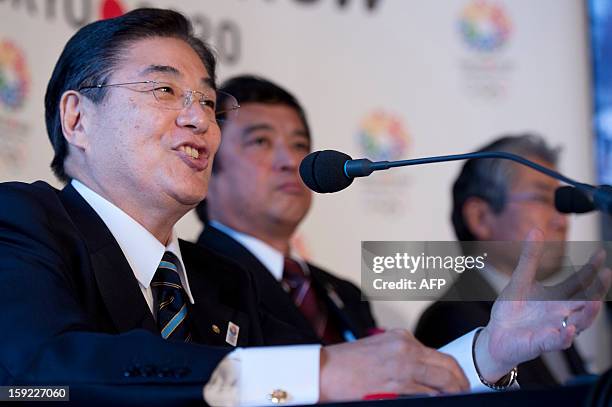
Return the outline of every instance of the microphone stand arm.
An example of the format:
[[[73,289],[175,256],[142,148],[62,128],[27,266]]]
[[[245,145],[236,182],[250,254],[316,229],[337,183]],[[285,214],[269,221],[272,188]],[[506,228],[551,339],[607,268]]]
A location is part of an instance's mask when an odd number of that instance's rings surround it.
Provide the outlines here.
[[[434,163],[465,160],[472,159],[484,159],[489,158],[510,160],[529,167],[546,175],[578,188],[580,190],[592,194],[598,189],[594,186],[576,181],[548,168],[529,160],[515,154],[504,152],[477,152],[471,153],[420,158],[396,161],[383,161],[373,162],[367,159],[363,159],[351,160],[346,162],[344,168],[345,175],[350,178],[368,176],[374,171],[385,170],[390,168]]]
[[[396,161],[383,161],[373,162],[367,159],[350,160],[345,163],[344,168],[345,175],[349,178],[368,176],[375,171],[397,167],[444,162],[474,159],[503,159],[510,160],[531,168],[544,174],[574,187],[592,197],[595,207],[601,211],[608,214],[612,214],[612,187],[608,185],[604,185],[597,187],[576,181],[557,172],[534,162],[512,153],[504,152],[476,152],[471,153],[430,157]]]

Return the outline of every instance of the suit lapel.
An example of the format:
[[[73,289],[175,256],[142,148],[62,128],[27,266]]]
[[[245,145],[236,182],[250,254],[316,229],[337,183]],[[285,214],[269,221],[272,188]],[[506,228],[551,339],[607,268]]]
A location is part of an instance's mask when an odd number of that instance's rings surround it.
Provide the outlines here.
[[[245,346],[249,344],[250,331],[249,314],[236,310],[242,307],[237,298],[241,296],[245,282],[232,281],[229,270],[219,269],[222,265],[207,252],[184,241],[180,241],[181,251],[192,293],[194,297],[194,303],[190,310],[192,325],[197,342],[220,346]],[[228,335],[231,325],[233,330],[238,329],[236,342],[232,344],[232,338],[235,334]],[[227,293],[228,287],[233,291]],[[228,300],[232,305],[227,304]],[[230,281],[225,281],[226,277]]]
[[[141,328],[157,333],[156,325],[134,274],[120,248],[113,236],[102,220],[97,214],[70,184],[61,191],[60,195],[69,215],[73,219],[74,225],[82,234],[89,249],[94,276],[99,288],[100,294],[114,324],[119,333]]]
[[[311,275],[311,280],[320,297],[324,299],[330,314],[337,323],[342,335],[344,336],[344,331],[350,331],[355,338],[360,338],[366,336],[366,333],[360,331],[354,321],[354,316],[352,316],[349,309],[345,307],[344,303],[338,294],[332,282],[328,280],[324,274],[315,266],[308,264]]]
[[[284,291],[279,283],[266,268],[254,255],[238,242],[228,235],[212,226],[208,223],[199,239],[198,243],[229,258],[240,265],[244,269],[248,271],[254,279],[255,287],[259,297],[259,304],[266,312],[296,328],[305,337],[317,343],[318,337],[308,322],[294,304],[289,295]]]

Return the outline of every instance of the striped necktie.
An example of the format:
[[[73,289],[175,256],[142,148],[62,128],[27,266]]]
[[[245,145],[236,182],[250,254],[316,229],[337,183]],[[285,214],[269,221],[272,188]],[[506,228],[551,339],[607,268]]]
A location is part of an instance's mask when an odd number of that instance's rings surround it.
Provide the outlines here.
[[[163,339],[175,340],[187,342],[191,341],[188,316],[188,302],[186,293],[182,286],[178,272],[179,267],[181,267],[178,259],[173,253],[166,251],[160,263],[152,280],[151,285],[153,296],[153,303],[157,318],[157,325]]]
[[[285,257],[282,284],[293,300],[296,306],[310,324],[317,335],[325,345],[330,344],[338,343],[343,341],[335,322],[329,318],[329,311],[324,301],[313,286],[311,278],[307,276],[299,263],[289,257]]]

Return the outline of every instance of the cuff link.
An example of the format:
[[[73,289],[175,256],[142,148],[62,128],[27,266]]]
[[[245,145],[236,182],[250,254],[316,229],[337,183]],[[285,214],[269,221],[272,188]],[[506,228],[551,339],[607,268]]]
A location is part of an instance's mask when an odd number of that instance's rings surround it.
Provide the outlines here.
[[[281,389],[275,389],[269,394],[269,398],[273,404],[282,404],[286,402],[287,402],[289,397],[287,392]]]

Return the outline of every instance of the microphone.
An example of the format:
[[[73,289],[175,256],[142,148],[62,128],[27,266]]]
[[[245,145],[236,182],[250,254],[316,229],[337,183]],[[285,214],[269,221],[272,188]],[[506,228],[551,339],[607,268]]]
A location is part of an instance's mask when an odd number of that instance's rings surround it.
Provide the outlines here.
[[[587,213],[593,211],[595,207],[592,201],[586,194],[572,186],[560,186],[555,191],[555,206],[558,211],[565,214],[582,213]]]
[[[337,192],[346,188],[353,182],[354,176],[348,177],[344,171],[345,165],[348,161],[352,161],[352,158],[347,154],[332,150],[326,150],[322,151],[316,151],[307,155],[301,162],[299,170],[300,175],[305,185],[312,190],[319,193],[326,193]]]
[[[602,185],[598,187],[593,187],[592,191],[585,191],[572,186],[565,186],[557,188],[555,192],[555,206],[558,211],[562,213],[586,213],[597,209],[604,213],[612,215],[612,187],[608,185]]]
[[[352,184],[354,178],[368,176],[375,171],[384,170],[396,167],[471,159],[483,159],[490,158],[511,160],[540,172],[548,176],[575,187],[577,192],[561,192],[561,194],[572,194],[572,198],[561,198],[566,202],[572,203],[571,199],[576,199],[573,194],[581,193],[587,197],[592,196],[594,207],[607,214],[612,214],[612,187],[607,185],[597,187],[584,183],[578,182],[559,173],[541,165],[514,154],[505,152],[480,152],[452,155],[428,157],[406,160],[373,162],[368,159],[353,159],[347,154],[333,150],[325,150],[312,152],[302,160],[299,171],[304,184],[313,191],[320,193],[330,193],[337,192],[346,188]],[[586,209],[582,200],[579,209]],[[564,209],[572,209],[572,206]]]

